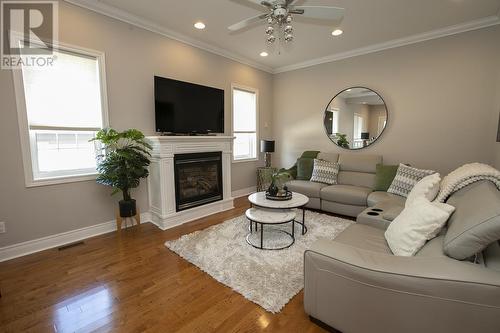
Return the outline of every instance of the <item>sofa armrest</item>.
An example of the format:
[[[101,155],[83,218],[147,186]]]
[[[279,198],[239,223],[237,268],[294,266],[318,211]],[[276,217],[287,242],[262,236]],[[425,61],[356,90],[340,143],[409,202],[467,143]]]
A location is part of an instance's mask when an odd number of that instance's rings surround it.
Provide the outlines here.
[[[452,332],[472,331],[493,332],[500,327],[500,274],[471,263],[458,261],[445,257],[399,257],[389,254],[360,249],[353,246],[329,240],[318,240],[304,255],[305,286],[304,291],[304,304],[306,312],[312,316],[342,331],[360,331],[367,330],[374,332],[404,331],[409,332],[427,331]],[[363,315],[358,320],[353,314]]]

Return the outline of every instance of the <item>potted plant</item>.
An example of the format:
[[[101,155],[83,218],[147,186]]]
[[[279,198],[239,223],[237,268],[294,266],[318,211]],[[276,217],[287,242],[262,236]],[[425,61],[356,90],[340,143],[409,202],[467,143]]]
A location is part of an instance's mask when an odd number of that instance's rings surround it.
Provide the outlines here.
[[[349,142],[347,139],[347,135],[345,134],[338,133],[336,134],[337,140],[337,145],[343,148],[345,148],[349,149]]]
[[[287,172],[282,171],[278,171],[278,172],[273,173],[271,177],[271,183],[268,189],[268,193],[272,196],[277,196],[280,191],[283,190],[286,192],[287,188],[282,184],[291,178],[290,174]]]
[[[131,196],[131,189],[138,187],[141,178],[146,178],[149,174],[148,167],[150,163],[151,151],[151,145],[146,142],[143,133],[135,129],[130,129],[122,132],[118,132],[110,127],[99,131],[91,141],[98,141],[101,145],[101,151],[97,158],[97,167],[98,175],[96,181],[101,184],[110,186],[114,189],[112,195],[121,191],[123,195],[123,199],[119,201],[119,209],[120,217],[131,217],[137,214],[136,202]]]

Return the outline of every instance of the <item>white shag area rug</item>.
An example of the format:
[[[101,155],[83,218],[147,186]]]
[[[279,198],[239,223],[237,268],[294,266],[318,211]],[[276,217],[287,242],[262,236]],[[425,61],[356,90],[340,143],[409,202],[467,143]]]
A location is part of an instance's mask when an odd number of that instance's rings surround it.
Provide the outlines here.
[[[299,224],[295,224],[295,243],[288,249],[274,251],[257,249],[248,244],[245,239],[249,229],[249,223],[244,215],[196,232],[183,236],[176,240],[165,242],[167,247],[219,281],[270,312],[277,313],[288,303],[290,299],[303,289],[303,255],[305,250],[309,248],[314,241],[320,238],[333,239],[346,228],[355,222],[344,219],[306,210],[306,224],[308,231],[305,235],[301,235],[301,228]],[[291,224],[286,224],[282,227],[291,230]],[[298,211],[297,217],[302,219],[302,213]],[[271,241],[264,246],[272,245]]]

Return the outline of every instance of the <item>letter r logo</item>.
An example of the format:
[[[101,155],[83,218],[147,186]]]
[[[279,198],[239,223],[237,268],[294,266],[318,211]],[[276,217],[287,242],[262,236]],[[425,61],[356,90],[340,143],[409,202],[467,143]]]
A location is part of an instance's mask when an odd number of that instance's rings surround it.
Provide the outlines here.
[[[1,1],[1,18],[2,22],[1,27],[1,41],[2,55],[39,55],[43,54],[47,55],[52,53],[52,42],[57,39],[57,9],[58,5],[57,1]]]

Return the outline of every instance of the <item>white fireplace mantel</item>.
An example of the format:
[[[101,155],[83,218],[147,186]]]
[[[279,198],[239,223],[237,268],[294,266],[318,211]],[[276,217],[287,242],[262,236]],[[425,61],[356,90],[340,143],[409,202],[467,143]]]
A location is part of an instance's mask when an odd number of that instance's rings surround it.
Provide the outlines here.
[[[150,169],[150,174],[148,178],[148,193],[150,209],[153,222],[163,230],[222,211],[234,208],[233,199],[231,195],[231,172],[232,136],[152,136],[146,138],[153,148]],[[222,169],[223,199],[215,202],[177,212],[175,202],[174,154],[200,153],[203,152],[222,152]]]

